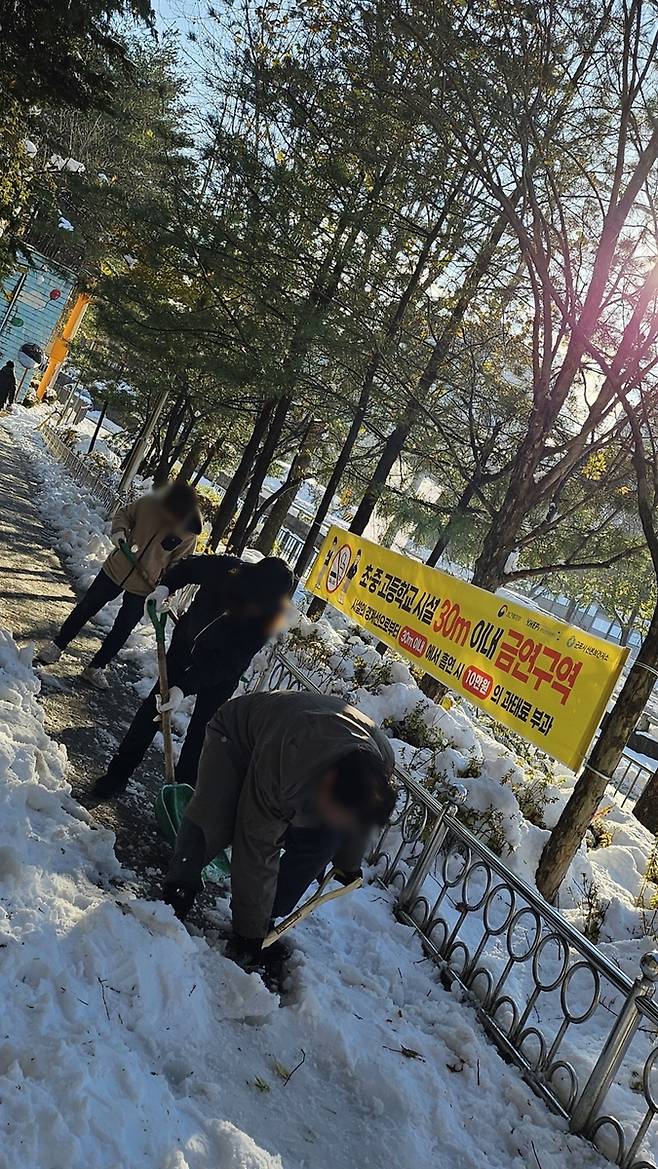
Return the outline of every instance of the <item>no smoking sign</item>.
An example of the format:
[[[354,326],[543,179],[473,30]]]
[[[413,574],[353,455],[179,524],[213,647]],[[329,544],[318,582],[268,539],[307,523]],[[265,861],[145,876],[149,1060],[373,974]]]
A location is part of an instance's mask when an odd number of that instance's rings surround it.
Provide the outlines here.
[[[329,569],[326,586],[327,592],[332,593],[336,591],[345,577],[349,567],[351,559],[351,551],[349,545],[345,544],[337,551],[334,557]]]

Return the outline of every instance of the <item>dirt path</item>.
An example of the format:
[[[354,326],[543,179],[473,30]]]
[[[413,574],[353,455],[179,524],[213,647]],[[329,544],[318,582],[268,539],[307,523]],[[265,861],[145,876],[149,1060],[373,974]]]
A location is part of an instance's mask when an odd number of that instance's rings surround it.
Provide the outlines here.
[[[56,539],[44,522],[37,506],[38,488],[31,476],[29,462],[7,433],[0,427],[0,622],[12,631],[19,646],[52,638],[76,600],[65,570],[53,548]],[[111,690],[99,693],[80,681],[80,674],[100,642],[95,629],[90,624],[54,668],[39,670],[43,683],[41,697],[48,734],[65,745],[69,759],[69,781],[77,798],[84,804],[95,779],[102,774],[139,701],[131,682],[136,676],[133,665],[118,658],[110,669]],[[168,851],[160,839],[152,813],[153,800],[162,780],[162,760],[156,748],[151,749],[125,797],[93,809],[94,818],[117,833],[117,855],[126,868],[136,873],[134,884],[138,891],[150,896],[158,890]]]

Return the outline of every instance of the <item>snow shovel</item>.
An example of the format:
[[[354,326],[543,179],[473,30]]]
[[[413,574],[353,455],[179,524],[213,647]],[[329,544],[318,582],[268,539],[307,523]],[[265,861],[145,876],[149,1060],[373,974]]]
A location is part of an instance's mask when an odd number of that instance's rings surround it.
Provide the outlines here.
[[[165,781],[156,798],[155,810],[158,823],[165,838],[172,848],[194,789],[189,784],[176,784],[170,711],[163,711],[161,715],[161,727],[164,741]],[[148,602],[147,610],[155,629],[160,693],[163,705],[169,701],[169,688],[167,670],[165,636],[167,613],[157,614],[155,602]],[[203,869],[203,876],[212,881],[221,881],[229,874],[230,867],[226,853],[222,852]]]
[[[177,835],[188,804],[194,792],[190,784],[174,783],[163,785],[156,798],[155,809],[157,821],[163,835],[172,848],[174,848]],[[230,873],[230,862],[226,853],[222,851],[204,867],[202,874],[204,879],[217,883],[223,882]]]
[[[363,880],[361,876],[349,884],[327,892],[324,891],[334,878],[336,872],[335,868],[331,868],[323,878],[316,893],[284,919],[266,936],[262,944],[263,948],[269,947],[291,929],[322,905],[355,891],[363,885]]]

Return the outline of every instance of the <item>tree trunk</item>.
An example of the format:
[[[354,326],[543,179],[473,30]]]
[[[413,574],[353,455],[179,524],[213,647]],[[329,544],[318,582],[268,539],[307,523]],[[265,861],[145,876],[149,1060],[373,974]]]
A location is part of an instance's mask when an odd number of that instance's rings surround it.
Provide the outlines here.
[[[425,673],[418,686],[425,695],[437,703],[441,700],[448,691],[449,687],[428,673]]]
[[[315,544],[347,465],[366,415],[377,372],[388,347],[398,334],[414,295],[420,283],[433,247],[440,234],[450,210],[466,176],[464,171],[464,176],[457,182],[438,219],[426,239],[410,278],[393,312],[387,321],[381,345],[374,349],[364,375],[357,411],[306,539],[295,566],[296,577],[301,578],[315,553]],[[307,615],[318,618],[327,604],[319,598],[313,598]]]
[[[567,623],[570,623],[577,613],[579,606],[579,601],[573,599],[569,601],[563,620]]]
[[[241,495],[244,490],[257,457],[257,453],[276,404],[274,398],[265,402],[256,418],[252,432],[244,450],[237,468],[227,487],[223,497],[214,514],[209,544],[210,549],[215,550],[231,524]]]
[[[298,578],[302,577],[315,553],[316,541],[329,510],[351,456],[365,418],[370,397],[371,383],[364,381],[357,409],[345,440],[341,449],[299,556],[295,565],[295,573]]]
[[[658,658],[658,609],[657,605],[637,659],[630,671],[615,705],[609,716],[570,798],[559,819],[542,854],[536,876],[537,887],[547,900],[553,901],[602,798],[609,780],[619,763],[622,753],[651,694],[655,679],[654,675],[642,667],[642,662],[654,668]]]
[[[309,471],[315,447],[323,428],[316,422],[310,421],[300,444],[298,452],[292,461],[283,490],[277,499],[267,511],[266,518],[255,545],[256,549],[266,556],[271,555],[277,537],[295,499],[299,488]]]
[[[626,623],[622,625],[620,621],[621,631],[622,630],[620,644],[624,649],[628,646],[642,602],[639,599],[632,610]]]
[[[477,487],[475,474],[467,484],[452,514],[442,530],[435,544],[426,561],[427,566],[435,567],[438,561],[450,544],[466,516],[468,507]],[[429,697],[437,701],[447,692],[448,687],[426,672],[419,683],[420,689]]]
[[[555,484],[550,472],[537,482],[536,475],[546,451],[546,443],[564,406],[582,363],[588,340],[595,327],[603,288],[599,288],[600,276],[593,275],[577,328],[573,329],[562,363],[552,386],[539,380],[533,387],[534,404],[531,410],[525,435],[518,446],[511,464],[506,492],[497,514],[492,521],[474,569],[473,583],[493,592],[504,582],[506,560],[515,546],[520,529],[527,514]],[[594,407],[601,411],[607,401],[601,392]],[[614,361],[619,362],[622,348],[621,344]],[[600,262],[601,246],[595,264],[595,270]],[[581,450],[578,438],[575,449]]]
[[[501,213],[465,277],[444,329],[435,344],[429,359],[418,381],[413,399],[408,403],[405,414],[389,437],[373,475],[350,526],[350,531],[362,534],[384,489],[387,478],[397,458],[402,452],[408,436],[421,408],[424,393],[431,388],[443,363],[451,349],[453,340],[476,293],[480,283],[487,271],[508,224],[507,217]],[[326,602],[314,597],[308,610],[308,617],[317,618],[324,610]]]
[[[206,474],[212,461],[216,454],[219,445],[219,441],[215,441],[209,447],[204,458],[192,477],[192,485],[196,487],[200,481]]]
[[[483,278],[487,272],[500,242],[507,228],[507,219],[505,215],[500,215],[465,277],[446,323],[418,380],[413,396],[407,405],[405,412],[387,441],[379,461],[350,527],[350,531],[362,534],[382,493],[387,478],[396,460],[400,456],[412,427],[422,408],[421,404],[434,383],[443,364],[451,350],[453,341]]]
[[[396,461],[401,454],[416,416],[416,408],[410,407],[405,416],[396,426],[387,439],[375,469],[349,527],[349,531],[361,535],[369,523],[378,501],[384,491],[388,477]]]
[[[447,522],[440,533],[435,544],[426,561],[427,566],[435,567],[441,557],[446,550],[461,527],[467,515],[468,508],[479,484],[475,474],[465,486],[461,496]]]
[[[244,550],[249,527],[257,508],[263,483],[268,472],[284,427],[292,402],[290,396],[283,396],[276,405],[262,448],[255,461],[252,477],[243,504],[228,541],[229,550],[235,555],[241,555]]]
[[[381,456],[351,523],[348,531],[358,534],[362,534],[370,519],[380,496],[384,488],[389,474],[396,460],[400,455],[410,431],[415,413],[410,409],[405,419],[398,424],[387,440]],[[326,601],[319,597],[313,597],[306,615],[311,619],[319,619],[326,606]]]
[[[187,392],[183,390],[178,393],[173,405],[168,420],[158,460],[152,473],[154,487],[162,486],[166,482],[175,457],[175,444],[181,428],[187,407]]]
[[[171,476],[174,467],[177,462],[182,459],[183,452],[187,444],[190,439],[195,425],[196,419],[192,417],[179,433],[176,440],[168,461],[167,478]]]
[[[635,804],[634,815],[638,820],[645,827],[654,835],[658,835],[658,769],[648,781]]]
[[[203,445],[203,438],[198,436],[192,443],[187,453],[182,462],[177,478],[184,482],[189,482],[198,464],[200,458]]]

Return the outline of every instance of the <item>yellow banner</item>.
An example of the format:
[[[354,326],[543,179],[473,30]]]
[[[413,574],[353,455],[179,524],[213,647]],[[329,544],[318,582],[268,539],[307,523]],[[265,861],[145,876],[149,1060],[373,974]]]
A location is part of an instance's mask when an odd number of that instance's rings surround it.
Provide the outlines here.
[[[496,719],[574,770],[580,766],[629,652],[563,622],[384,548],[334,526],[327,535],[310,574],[308,587],[414,664],[479,706]]]

